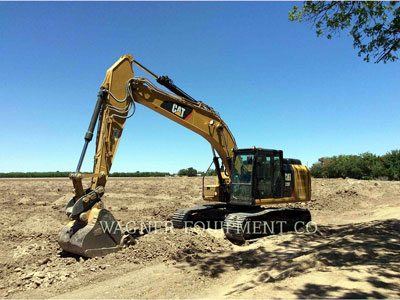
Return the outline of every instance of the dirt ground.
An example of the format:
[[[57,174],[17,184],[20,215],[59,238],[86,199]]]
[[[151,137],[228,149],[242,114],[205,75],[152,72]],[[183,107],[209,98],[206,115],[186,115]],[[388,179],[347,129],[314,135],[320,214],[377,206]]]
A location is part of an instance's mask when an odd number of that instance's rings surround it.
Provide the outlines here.
[[[167,232],[155,232],[141,236],[135,245],[104,257],[87,259],[63,254],[57,243],[58,231],[68,222],[63,208],[71,196],[72,185],[68,179],[1,179],[0,184],[1,224],[0,239],[0,298],[251,298],[400,298],[400,182],[364,181],[349,179],[314,179],[312,184],[313,194],[312,201],[300,206],[309,208],[313,219],[318,225],[318,231],[313,234],[286,233],[263,238],[254,243],[241,246],[233,245],[226,240],[220,230],[175,230]],[[104,200],[106,206],[123,225],[132,220],[145,222],[170,220],[175,209],[202,204],[201,195],[201,178],[172,178],[111,178],[107,184]]]

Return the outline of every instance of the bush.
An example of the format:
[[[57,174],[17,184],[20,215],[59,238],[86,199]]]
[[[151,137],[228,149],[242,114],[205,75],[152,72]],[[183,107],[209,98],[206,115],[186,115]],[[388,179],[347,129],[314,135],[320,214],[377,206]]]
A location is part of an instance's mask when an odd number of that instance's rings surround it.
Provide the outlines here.
[[[196,176],[198,172],[197,171],[197,170],[191,167],[190,167],[186,169],[183,169],[179,170],[178,175],[181,176],[187,176],[191,177]]]
[[[368,152],[358,155],[341,155],[337,156],[320,158],[317,163],[314,163],[311,168],[311,175],[316,178],[346,178],[346,177],[358,179],[366,179],[387,178],[390,180],[400,180],[400,150],[394,150],[382,156],[378,156]]]

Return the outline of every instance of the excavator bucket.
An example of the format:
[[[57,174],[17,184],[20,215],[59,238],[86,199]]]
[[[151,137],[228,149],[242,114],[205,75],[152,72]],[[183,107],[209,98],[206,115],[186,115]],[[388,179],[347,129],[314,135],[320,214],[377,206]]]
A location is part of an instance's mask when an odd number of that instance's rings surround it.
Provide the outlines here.
[[[103,256],[109,253],[118,251],[122,248],[121,243],[123,239],[123,235],[120,226],[113,216],[108,210],[103,208],[102,202],[100,201],[89,210],[80,215],[79,219],[70,221],[61,231],[59,237],[58,242],[60,246],[64,251],[87,257]]]

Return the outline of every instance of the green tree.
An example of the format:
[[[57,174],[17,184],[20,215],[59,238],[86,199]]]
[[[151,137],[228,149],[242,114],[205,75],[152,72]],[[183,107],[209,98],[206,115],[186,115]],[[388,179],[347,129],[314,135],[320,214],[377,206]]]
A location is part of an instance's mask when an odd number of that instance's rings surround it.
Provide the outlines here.
[[[387,170],[387,174],[390,180],[400,180],[400,150],[392,150],[383,156],[383,160],[385,167]]]
[[[318,178],[346,178],[346,177],[358,179],[363,179],[386,178],[392,180],[400,180],[400,150],[393,150],[382,156],[378,156],[368,152],[357,155],[341,155],[337,156],[320,158],[317,163],[314,163],[311,168],[311,176]]]
[[[208,176],[216,176],[217,174],[216,170],[214,169],[210,169],[203,175]]]
[[[323,167],[321,162],[319,160],[316,164],[315,162],[310,169],[312,177],[317,178],[323,178],[324,176],[323,171]]]
[[[376,63],[380,62],[395,61],[398,57],[395,52],[400,48],[400,2],[392,1],[305,1],[301,10],[296,5],[289,13],[289,20],[294,21],[305,21],[311,23],[315,27],[317,36],[325,36],[330,39],[341,31],[348,29],[349,35],[353,37],[353,47],[358,49],[358,55],[369,63],[371,56],[376,59]]]
[[[178,175],[181,176],[190,176],[188,177],[196,176],[198,172],[197,171],[197,170],[191,167],[190,167],[186,169],[183,169],[179,170]]]

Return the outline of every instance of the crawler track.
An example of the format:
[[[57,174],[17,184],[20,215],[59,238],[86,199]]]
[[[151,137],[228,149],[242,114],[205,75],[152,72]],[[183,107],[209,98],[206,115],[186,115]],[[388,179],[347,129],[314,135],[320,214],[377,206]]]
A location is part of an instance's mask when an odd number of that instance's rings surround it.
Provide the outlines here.
[[[305,209],[272,208],[267,208],[254,212],[238,212],[229,214],[225,219],[223,225],[225,235],[230,241],[243,242],[253,240],[269,235],[283,233],[283,232],[292,231],[301,227],[311,221],[311,215],[309,211]]]
[[[172,219],[173,226],[177,228],[192,227],[197,221],[197,224],[206,226],[218,224],[218,222],[222,222],[224,220],[227,213],[227,205],[222,203],[218,204],[214,204],[204,205],[188,208],[180,209],[175,212]]]
[[[209,204],[190,208],[180,209],[175,212],[172,219],[173,227],[180,228],[191,227],[195,225],[199,225],[208,228],[223,228],[226,237],[231,241],[242,243],[246,241],[254,240],[264,236],[290,231],[297,229],[311,221],[311,217],[310,212],[306,209],[292,208],[268,208],[254,207],[250,208],[235,206],[230,206],[226,204]]]

